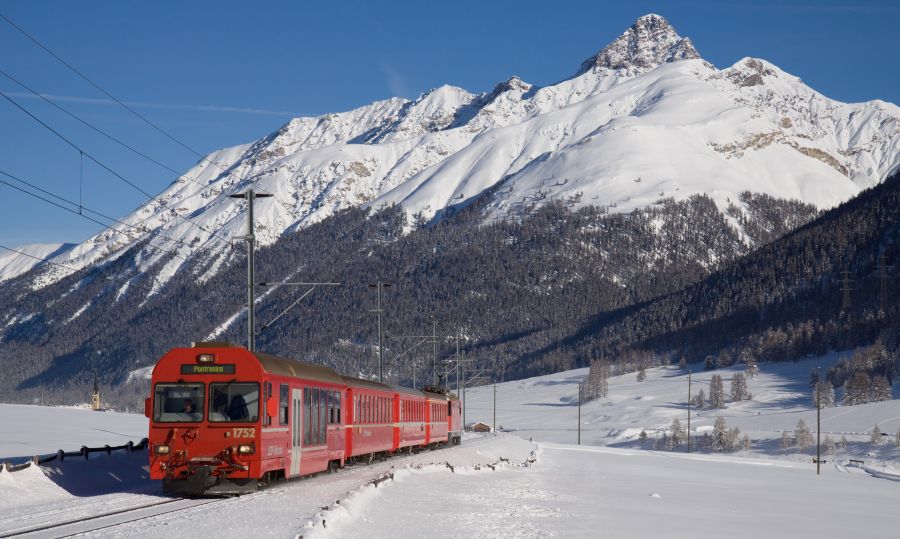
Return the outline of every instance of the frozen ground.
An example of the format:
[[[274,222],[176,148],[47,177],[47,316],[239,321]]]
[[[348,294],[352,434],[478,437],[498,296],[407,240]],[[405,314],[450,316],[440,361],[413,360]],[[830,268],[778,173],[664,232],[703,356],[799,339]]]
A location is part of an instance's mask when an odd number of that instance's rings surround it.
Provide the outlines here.
[[[159,485],[146,477],[146,453],[94,455],[15,472],[0,471],[0,536],[44,525],[115,512],[104,520],[22,536],[51,537],[74,534],[90,537],[210,536],[229,537],[571,537],[819,537],[894,537],[899,523],[895,509],[900,501],[900,459],[892,437],[876,449],[868,441],[870,427],[877,422],[883,431],[894,434],[900,425],[900,401],[827,409],[823,415],[823,429],[834,437],[847,436],[850,447],[829,459],[817,478],[810,451],[781,450],[776,443],[782,429],[792,430],[800,417],[815,426],[806,384],[810,367],[820,362],[824,368],[837,359],[836,355],[793,364],[763,365],[761,375],[749,385],[754,400],[735,404],[717,412],[703,411],[691,421],[694,434],[708,430],[717,414],[753,437],[753,449],[732,454],[641,451],[637,433],[644,428],[653,436],[677,417],[686,418],[682,394],[686,394],[686,375],[676,367],[652,369],[642,384],[632,374],[610,379],[609,397],[582,407],[582,446],[576,446],[577,384],[587,371],[574,371],[497,385],[498,423],[514,434],[467,435],[461,447],[413,455],[279,484],[261,492],[237,498],[180,504],[162,495]],[[0,460],[90,445],[119,444],[146,436],[144,416],[94,412],[78,409],[0,405]],[[467,391],[467,420],[491,422],[491,387]],[[695,387],[708,390],[709,372],[694,375]],[[847,466],[850,457],[866,460],[863,468]],[[121,511],[151,505],[141,513]],[[371,481],[393,475],[376,487]],[[730,372],[721,370],[727,388]]]
[[[0,461],[19,461],[26,460],[33,456],[54,453],[61,449],[68,451],[76,451],[83,445],[94,447],[123,445],[131,440],[136,443],[148,435],[148,420],[142,415],[107,412],[94,412],[88,409],[73,407],[50,407],[4,404],[0,404]]]
[[[529,469],[511,467],[489,474],[411,474],[385,487],[360,507],[351,506],[345,519],[303,536],[320,538],[465,537],[750,537],[895,537],[898,523],[896,508],[900,498],[900,484],[879,480],[829,466],[819,478],[805,465],[728,457],[702,456],[542,443],[538,461]]]
[[[740,452],[741,456],[750,456],[809,461],[816,449],[800,454],[795,450],[781,450],[778,443],[783,430],[793,431],[800,418],[815,432],[816,411],[811,404],[811,393],[808,384],[810,370],[820,365],[824,371],[840,359],[841,355],[833,354],[820,358],[785,363],[761,365],[760,375],[747,382],[753,399],[736,403],[728,402],[725,409],[692,410],[691,430],[694,435],[710,432],[717,416],[725,418],[728,427],[737,427],[753,440],[751,452]],[[637,448],[639,431],[646,430],[650,438],[645,446],[652,447],[653,438],[670,426],[675,417],[686,427],[688,382],[687,372],[674,366],[650,369],[644,382],[637,383],[635,373],[610,378],[608,396],[582,405],[582,444]],[[578,413],[578,385],[587,375],[588,369],[579,369],[536,378],[497,384],[497,424],[501,429],[542,442],[575,443],[577,439]],[[849,407],[842,406],[822,409],[822,437],[829,436],[836,441],[845,435],[849,446],[843,455],[885,461],[900,461],[895,435],[900,427],[900,400],[896,400]],[[493,424],[493,387],[485,386],[466,391],[466,421]],[[727,394],[731,376],[743,368],[734,368],[692,373],[692,393],[702,389],[708,396],[710,379],[713,374],[721,374]],[[870,433],[876,422],[884,435],[884,442],[876,449],[869,444]]]

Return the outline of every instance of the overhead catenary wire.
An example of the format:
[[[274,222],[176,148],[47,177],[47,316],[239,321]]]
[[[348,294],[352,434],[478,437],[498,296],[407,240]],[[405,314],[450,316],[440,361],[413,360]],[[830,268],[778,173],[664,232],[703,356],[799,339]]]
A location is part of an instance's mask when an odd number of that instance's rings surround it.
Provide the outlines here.
[[[78,208],[78,213],[81,214],[83,210],[103,218],[144,233],[149,232],[136,225],[128,223],[83,206],[80,197],[78,205],[74,202],[23,179],[19,176],[0,170],[1,174],[28,186],[29,187]],[[186,247],[190,247],[188,243],[180,239],[170,237],[161,233],[157,232],[157,236]],[[5,182],[2,182],[7,185],[11,185]]]
[[[0,13],[0,17],[6,22],[42,49],[77,75],[110,99],[118,104],[145,123],[177,144],[194,154],[202,160],[218,167],[224,171],[228,168],[208,158],[199,152],[166,131],[136,111],[125,103],[121,101],[51,50],[37,39],[6,16]]]
[[[147,192],[137,185],[109,167],[46,123],[17,102],[4,92],[0,90],[0,95],[11,103],[20,110],[61,139],[73,148],[80,152],[89,159],[111,174],[124,182],[153,201],[163,206],[164,204],[158,200],[155,196]],[[200,224],[186,217],[176,213],[176,216],[184,220],[203,231],[226,240],[228,239]]]
[[[43,94],[35,90],[18,79],[14,77],[0,68],[0,74],[1,74],[19,86],[67,115],[110,140],[116,143],[148,161],[166,170],[175,174],[179,177],[182,177],[181,172],[161,162],[85,120],[69,110],[65,108]],[[187,180],[201,186],[206,187],[206,185],[186,176],[182,176]]]
[[[41,196],[31,192],[13,184],[0,179],[0,184],[3,184],[47,203],[91,221],[102,226],[106,229],[123,234],[131,239],[136,240],[141,239],[133,236],[124,230],[120,230],[113,227],[96,219]],[[175,252],[168,249],[156,246],[147,239],[147,247],[161,252],[166,253],[183,260],[187,260],[187,258]],[[3,174],[10,177],[14,177],[4,172],[0,171]]]
[[[54,262],[47,258],[38,257],[22,251],[12,248],[0,244],[0,248],[37,260],[75,272],[79,270],[65,265]]]

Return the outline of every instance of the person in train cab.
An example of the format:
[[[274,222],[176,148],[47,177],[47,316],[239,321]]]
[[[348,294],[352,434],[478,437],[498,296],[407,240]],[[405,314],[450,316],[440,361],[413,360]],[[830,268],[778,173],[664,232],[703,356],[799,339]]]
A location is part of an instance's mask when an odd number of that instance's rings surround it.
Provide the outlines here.
[[[221,417],[215,420],[227,420],[231,418],[227,412],[228,404],[228,400],[226,395],[222,393],[218,393],[215,397],[213,404],[213,412],[220,415]]]
[[[239,394],[232,397],[227,414],[230,419],[235,420],[247,420],[249,415],[245,400],[242,395]]]
[[[193,404],[192,400],[188,398],[189,399],[184,399],[183,404],[183,408],[181,412],[181,413],[188,414],[192,414],[193,412]]]

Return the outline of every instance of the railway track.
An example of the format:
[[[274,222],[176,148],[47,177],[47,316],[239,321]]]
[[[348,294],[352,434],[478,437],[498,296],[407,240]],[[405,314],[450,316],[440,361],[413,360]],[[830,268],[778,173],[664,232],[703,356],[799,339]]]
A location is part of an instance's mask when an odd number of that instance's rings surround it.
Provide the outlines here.
[[[0,532],[0,538],[60,538],[104,529],[148,518],[184,510],[218,501],[220,499],[198,499],[176,498],[98,514],[51,523],[29,526]]]

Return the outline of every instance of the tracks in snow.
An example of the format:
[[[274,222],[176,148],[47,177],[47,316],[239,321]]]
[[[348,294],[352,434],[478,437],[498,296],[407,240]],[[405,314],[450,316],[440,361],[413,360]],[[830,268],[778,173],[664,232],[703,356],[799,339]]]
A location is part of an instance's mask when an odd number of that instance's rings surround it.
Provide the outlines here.
[[[156,502],[79,518],[75,518],[58,522],[1,531],[0,537],[5,538],[13,537],[30,538],[60,538],[104,529],[152,517],[184,510],[218,501],[220,499],[191,499],[180,498]]]

